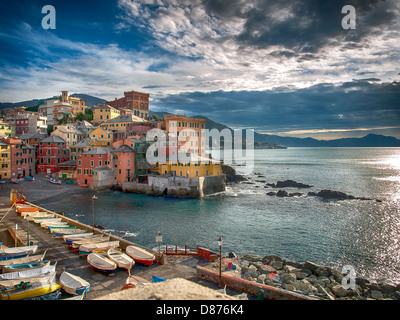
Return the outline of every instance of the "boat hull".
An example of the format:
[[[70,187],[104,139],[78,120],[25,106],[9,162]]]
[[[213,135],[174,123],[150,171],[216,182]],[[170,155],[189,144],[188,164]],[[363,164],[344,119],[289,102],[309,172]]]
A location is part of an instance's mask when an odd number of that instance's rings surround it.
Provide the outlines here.
[[[33,298],[45,295],[53,292],[60,289],[62,287],[61,286],[55,283],[52,284],[40,285],[25,289],[21,290],[15,290],[7,292],[2,292],[1,295],[1,300],[20,300],[29,298]]]

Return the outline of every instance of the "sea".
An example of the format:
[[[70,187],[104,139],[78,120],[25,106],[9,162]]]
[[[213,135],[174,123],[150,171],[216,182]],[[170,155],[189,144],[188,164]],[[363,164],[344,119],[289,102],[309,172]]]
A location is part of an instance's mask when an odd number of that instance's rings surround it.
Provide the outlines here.
[[[207,196],[202,199],[179,199],[110,191],[95,192],[89,189],[83,189],[71,196],[60,195],[48,198],[37,204],[54,211],[64,211],[66,216],[91,225],[93,208],[95,225],[100,225],[112,234],[150,248],[157,248],[155,237],[161,230],[163,245],[200,246],[219,251],[218,238],[223,237],[222,253],[235,252],[238,256],[249,253],[261,256],[275,254],[289,260],[300,262],[310,261],[340,270],[345,266],[352,266],[356,271],[356,276],[379,282],[400,283],[400,148],[290,148],[254,150],[254,168],[245,174],[251,184],[238,183],[226,186],[226,191]],[[266,188],[266,184],[288,179],[313,186],[307,189],[285,188],[289,192],[302,192],[302,196],[282,198],[265,194],[279,189]],[[365,197],[373,200],[328,200],[306,195],[309,191],[317,192],[323,189],[335,190],[358,197]],[[92,194],[98,198],[92,207]]]

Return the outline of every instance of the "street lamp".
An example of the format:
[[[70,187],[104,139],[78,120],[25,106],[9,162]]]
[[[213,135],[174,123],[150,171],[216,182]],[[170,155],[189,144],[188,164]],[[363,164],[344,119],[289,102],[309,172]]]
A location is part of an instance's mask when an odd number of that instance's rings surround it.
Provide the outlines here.
[[[28,213],[26,216],[27,222],[27,243],[28,247],[30,245],[29,240],[29,221],[30,217]]]
[[[94,200],[95,200],[99,199],[94,195],[92,197],[92,223],[93,233],[94,231]]]
[[[223,242],[222,237],[219,237],[218,242],[219,247],[220,251],[220,256],[219,273],[219,284],[222,285],[222,246]]]
[[[161,251],[160,247],[162,240],[162,238],[161,231],[158,231],[158,233],[156,237],[156,242],[158,243],[159,249],[159,262],[161,259]]]

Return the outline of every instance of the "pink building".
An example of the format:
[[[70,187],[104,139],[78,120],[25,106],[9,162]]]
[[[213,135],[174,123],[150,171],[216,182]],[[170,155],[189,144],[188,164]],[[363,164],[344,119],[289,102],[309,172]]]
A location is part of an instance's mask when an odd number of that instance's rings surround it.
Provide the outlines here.
[[[70,160],[70,152],[66,145],[66,141],[58,136],[50,136],[40,141],[37,152],[37,162],[36,166],[37,168],[37,172],[43,172],[41,173],[51,174],[59,171],[59,163],[65,162]]]
[[[129,182],[133,181],[136,177],[135,164],[135,153],[134,149],[124,144],[110,152],[114,155],[114,161],[116,172],[116,180],[117,184],[121,182]]]
[[[33,175],[35,171],[35,147],[26,144],[20,139],[11,138],[4,140],[11,145],[11,178],[21,179],[22,178]]]
[[[101,167],[108,167],[112,170],[112,156],[110,152],[110,148],[98,147],[84,153],[77,160],[77,182],[80,186],[84,187],[93,186],[93,181],[94,169]]]

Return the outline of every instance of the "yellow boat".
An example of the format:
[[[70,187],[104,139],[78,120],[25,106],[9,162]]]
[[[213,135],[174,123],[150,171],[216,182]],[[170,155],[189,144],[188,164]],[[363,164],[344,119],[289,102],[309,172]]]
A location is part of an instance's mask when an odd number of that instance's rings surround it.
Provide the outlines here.
[[[19,300],[28,298],[32,298],[42,296],[53,292],[60,289],[62,287],[56,283],[45,284],[41,283],[35,283],[30,286],[24,289],[22,284],[22,289],[13,289],[5,290],[1,292],[1,300]]]

